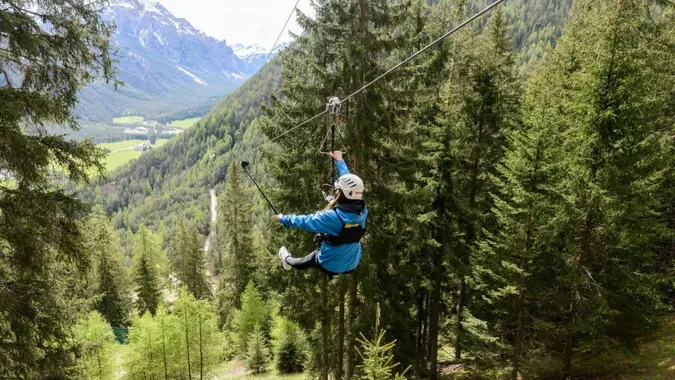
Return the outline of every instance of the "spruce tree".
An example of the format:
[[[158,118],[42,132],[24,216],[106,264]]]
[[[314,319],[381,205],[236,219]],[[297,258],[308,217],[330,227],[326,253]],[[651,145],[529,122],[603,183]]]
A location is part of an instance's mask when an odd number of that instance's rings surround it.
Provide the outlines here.
[[[185,219],[181,219],[178,228],[171,241],[171,253],[172,265],[174,270],[182,284],[186,286],[188,291],[194,295],[198,299],[208,298],[211,294],[210,286],[206,274],[205,260],[201,238],[196,228],[187,225]]]
[[[472,318],[470,307],[470,291],[467,287],[467,278],[472,272],[470,259],[483,230],[491,226],[490,210],[492,203],[490,195],[492,188],[490,177],[496,174],[496,165],[502,155],[506,132],[515,128],[518,124],[520,95],[519,84],[514,74],[514,58],[507,32],[503,13],[497,10],[485,31],[480,36],[473,36],[471,31],[461,34],[454,58],[455,62],[449,73],[450,77],[441,94],[443,112],[439,119],[441,130],[436,133],[441,149],[433,178],[439,189],[435,202],[438,206],[438,225],[445,228],[456,224],[460,235],[456,240],[444,230],[440,234],[440,249],[449,250],[452,254],[451,266],[456,270],[458,292],[455,310],[456,326],[455,358],[461,359],[462,347],[470,343],[472,337],[480,339],[479,331],[469,332],[473,336],[467,336],[463,322],[464,318]]]
[[[302,372],[306,357],[305,352],[306,347],[305,338],[301,328],[295,323],[277,315],[274,318],[271,334],[277,371],[282,374],[291,373]]]
[[[555,274],[556,251],[549,246],[552,237],[547,227],[552,222],[554,207],[560,200],[550,187],[557,175],[561,136],[552,128],[553,122],[550,109],[553,96],[545,84],[546,73],[540,72],[528,81],[523,108],[524,116],[523,129],[513,131],[509,134],[507,148],[492,180],[494,204],[492,211],[496,224],[482,239],[472,261],[474,268],[472,279],[475,284],[475,294],[485,306],[476,311],[477,317],[486,322],[494,338],[483,354],[485,362],[493,365],[512,368],[512,380],[519,377],[525,352],[532,348],[538,338],[531,333],[536,324],[530,316],[537,314],[539,307],[546,307],[537,300],[552,297],[549,286]]]
[[[235,342],[237,349],[240,354],[245,354],[247,351],[247,347],[250,335],[253,331],[255,326],[259,326],[265,331],[269,331],[269,312],[259,293],[253,283],[249,283],[241,297],[241,309],[236,312],[234,317],[233,326],[236,335]]]
[[[251,237],[252,232],[251,199],[251,193],[244,185],[244,176],[237,162],[230,165],[227,173],[225,190],[219,198],[217,239],[219,247],[218,251],[223,256],[216,260],[216,271],[220,277],[218,292],[219,307],[223,320],[228,320],[231,316],[231,311],[240,306],[240,298],[251,277],[254,268]]]
[[[411,282],[413,290],[415,321],[414,349],[416,361],[415,371],[423,377],[428,371],[430,378],[436,379],[438,375],[438,344],[441,322],[441,311],[445,308],[442,290],[450,279],[446,271],[447,245],[457,234],[456,225],[442,209],[449,208],[450,180],[442,169],[449,163],[444,161],[443,144],[438,132],[446,130],[438,121],[441,111],[438,99],[439,84],[443,82],[447,76],[446,62],[452,54],[454,44],[452,40],[446,40],[402,70],[412,78],[405,90],[414,95],[409,108],[400,118],[398,128],[407,128],[412,131],[403,148],[408,156],[416,158],[415,167],[419,169],[424,168],[421,180],[415,181],[411,191],[405,202],[409,212],[397,216],[398,221],[405,224],[418,226],[407,240],[408,246],[399,248],[405,251],[401,264],[401,281]],[[457,12],[448,11],[448,4],[443,3],[429,9],[422,1],[414,1],[409,11],[406,40],[410,49],[406,54],[420,50],[454,21]]]
[[[370,211],[369,224],[371,231],[378,227],[389,232],[369,233],[364,242],[363,260],[356,272],[350,276],[345,314],[346,327],[345,378],[353,376],[356,360],[353,348],[358,331],[367,325],[367,316],[360,315],[358,303],[387,298],[387,315],[391,316],[392,330],[412,342],[411,319],[407,319],[407,295],[415,293],[401,281],[397,280],[408,259],[402,250],[412,240],[410,231],[396,221],[398,217],[408,215],[408,189],[405,184],[415,176],[408,147],[413,131],[398,126],[396,117],[402,112],[396,101],[405,97],[409,102],[415,95],[402,93],[397,81],[402,75],[398,73],[377,83],[342,104],[342,118],[335,138],[337,149],[347,148],[348,152],[345,156],[352,172],[362,177],[367,185],[366,200]],[[404,11],[404,6],[392,6],[386,1],[344,0],[314,2],[317,17],[311,20],[300,13],[299,22],[308,33],[296,37],[297,45],[281,56],[284,66],[282,89],[283,101],[276,101],[270,109],[269,122],[263,125],[264,132],[270,137],[280,134],[324,109],[329,98],[335,96],[344,98],[386,70],[394,61],[393,54],[403,39],[392,32]],[[320,194],[323,185],[331,181],[331,160],[318,152],[327,150],[328,119],[319,119],[276,141],[280,149],[268,155],[270,172],[277,182],[272,194],[278,207],[290,213],[308,213],[326,206]],[[285,286],[287,306],[300,311],[293,316],[306,325],[313,325],[322,314],[316,286]],[[297,255],[307,254],[315,249],[310,235],[301,231],[279,229],[275,246],[286,245]],[[319,284],[317,273],[297,277],[306,284]],[[328,349],[339,353],[341,348],[332,345]],[[329,296],[329,311],[336,300]],[[314,342],[314,350],[319,351],[319,342]],[[409,360],[413,355],[401,355]],[[384,283],[392,285],[387,287],[378,286]]]
[[[95,292],[97,299],[94,306],[97,311],[101,313],[110,325],[116,327],[126,326],[131,306],[129,283],[127,277],[127,270],[123,263],[122,249],[119,238],[111,223],[100,208],[93,215],[88,221],[85,232],[88,249],[94,258],[95,283],[96,281]]]
[[[249,334],[248,343],[248,347],[246,355],[246,362],[247,368],[257,374],[265,371],[269,360],[269,351],[266,344],[264,335],[260,325],[256,324],[253,329],[253,331]]]
[[[637,337],[654,326],[652,317],[659,307],[654,271],[650,265],[663,221],[658,218],[658,203],[667,152],[663,150],[664,133],[672,123],[672,113],[668,106],[674,79],[665,44],[661,31],[651,19],[647,2],[636,0],[608,2],[588,0],[576,2],[572,20],[553,53],[546,60],[543,69],[546,74],[542,83],[554,97],[536,100],[553,113],[548,119],[554,132],[564,136],[557,157],[558,173],[547,186],[560,197],[554,210],[548,246],[558,250],[547,265],[555,270],[557,282],[548,282],[550,296],[537,305],[542,314],[534,316],[550,325],[538,337],[561,353],[563,377],[570,378],[574,353],[592,346],[595,353],[621,343],[632,344]]]
[[[110,43],[113,27],[100,17],[105,1],[56,0],[47,2],[5,1],[0,10],[0,137],[0,174],[11,177],[13,185],[0,180],[0,311],[0,335],[11,338],[11,345],[0,345],[0,377],[68,379],[74,362],[73,349],[67,342],[79,315],[71,280],[82,273],[88,264],[78,225],[85,215],[83,205],[72,195],[53,183],[52,168],[63,169],[64,177],[76,183],[86,183],[91,174],[103,172],[103,153],[89,141],[73,142],[61,132],[55,133],[46,130],[45,125],[61,125],[70,130],[78,129],[77,119],[71,112],[77,101],[77,91],[100,76],[108,82],[114,81],[115,72]]]
[[[380,329],[380,311],[379,304],[377,304],[376,314],[375,335],[373,340],[368,340],[361,334],[359,341],[361,348],[357,351],[364,362],[359,367],[361,371],[360,378],[365,380],[392,379],[404,379],[410,367],[401,372],[391,373],[400,365],[394,361],[392,351],[397,341],[385,342],[386,330]]]
[[[159,264],[161,255],[163,255],[153,234],[147,227],[141,225],[136,237],[133,252],[133,265],[132,269],[136,295],[136,306],[140,315],[144,314],[148,311],[154,314],[159,304],[161,295],[160,291]]]

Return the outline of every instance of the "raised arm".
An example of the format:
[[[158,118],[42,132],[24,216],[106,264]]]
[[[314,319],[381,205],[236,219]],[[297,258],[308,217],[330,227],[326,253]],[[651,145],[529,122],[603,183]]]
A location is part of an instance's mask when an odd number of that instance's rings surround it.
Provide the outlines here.
[[[335,151],[330,153],[330,155],[335,161],[336,169],[337,167],[338,176],[342,176],[348,174],[350,174],[350,172],[344,160],[343,161],[343,156],[341,151]]]

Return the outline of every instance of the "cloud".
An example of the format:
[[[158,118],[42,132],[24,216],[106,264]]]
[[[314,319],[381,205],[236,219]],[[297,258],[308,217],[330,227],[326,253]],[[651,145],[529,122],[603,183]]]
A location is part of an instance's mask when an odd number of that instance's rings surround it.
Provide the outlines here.
[[[227,41],[230,46],[235,43],[258,44],[263,47],[270,48],[279,33],[291,10],[297,0],[155,0],[164,6],[177,17],[186,19],[195,27],[210,36]],[[306,14],[313,15],[313,11],[308,0],[300,0],[298,8]],[[294,32],[300,32],[301,28],[297,24],[293,16],[287,28]],[[281,41],[288,41],[290,38],[287,31],[282,36]]]

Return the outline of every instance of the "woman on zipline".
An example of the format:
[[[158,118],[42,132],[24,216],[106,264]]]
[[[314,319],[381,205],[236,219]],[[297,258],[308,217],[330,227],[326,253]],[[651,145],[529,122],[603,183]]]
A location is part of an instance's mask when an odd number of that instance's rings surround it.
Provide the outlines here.
[[[362,180],[357,176],[350,173],[340,151],[329,153],[334,160],[340,177],[334,185],[336,189],[335,199],[322,211],[309,215],[277,215],[273,217],[287,227],[293,227],[322,235],[321,247],[303,258],[293,258],[285,247],[281,247],[278,253],[284,269],[289,270],[293,268],[300,270],[311,268],[317,268],[330,275],[350,273],[356,268],[360,260],[362,253],[360,241],[366,230],[366,221],[368,213],[363,200],[364,185]]]

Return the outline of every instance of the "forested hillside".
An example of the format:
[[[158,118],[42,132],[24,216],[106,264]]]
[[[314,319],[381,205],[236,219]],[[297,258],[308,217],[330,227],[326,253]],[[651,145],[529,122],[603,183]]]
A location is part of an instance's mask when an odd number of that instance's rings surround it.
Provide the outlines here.
[[[149,206],[161,197],[164,213],[175,218],[174,210],[184,211],[187,200],[189,218],[197,222],[202,232],[206,234],[208,223],[208,188],[223,179],[224,164],[232,161],[227,153],[232,149],[242,151],[261,142],[258,130],[249,132],[246,140],[242,139],[250,123],[257,118],[270,93],[275,93],[281,80],[281,72],[278,61],[272,61],[257,75],[214,107],[210,114],[203,118],[195,129],[165,147],[160,151],[154,152],[132,163],[131,167],[113,174],[109,183],[115,186],[103,186],[109,212],[118,212],[114,219],[118,227],[131,227],[134,231],[140,223],[156,226],[163,218],[157,219],[157,212],[146,212],[158,208]],[[504,8],[514,48],[519,52],[518,69],[524,74],[531,63],[543,54],[545,45],[553,43],[560,34],[572,0],[558,1],[547,0],[527,1],[506,2]],[[463,10],[467,14],[487,5],[487,1],[472,3]],[[451,3],[440,2],[439,9],[449,9]],[[485,20],[480,20],[475,24],[478,30],[485,25]],[[322,108],[323,99],[318,99],[317,110]],[[154,185],[161,176],[162,187]],[[148,191],[146,183],[150,184],[152,191]],[[218,155],[215,159],[210,160],[212,154]],[[437,33],[443,29],[431,29]],[[183,190],[173,189],[176,185]],[[258,161],[253,159],[254,167]]]
[[[262,111],[260,106],[267,102],[270,92],[279,84],[280,68],[278,62],[271,62],[231,95],[222,100],[215,108],[196,125],[161,148],[152,151],[112,175],[111,179],[101,186],[102,195],[109,213],[113,213],[113,221],[117,227],[130,228],[134,231],[143,223],[157,229],[160,224],[172,227],[180,215],[198,223],[200,232],[206,234],[209,228],[208,223],[209,188],[216,186],[224,180],[227,165],[246,147],[263,142],[258,128],[254,122]]]
[[[0,7],[0,18],[13,26],[0,31],[10,50],[0,54],[0,74],[12,69],[27,79],[17,84],[6,74],[0,98],[0,142],[0,175],[0,207],[0,377],[30,379],[197,379],[289,375],[293,378],[565,379],[586,378],[666,379],[675,375],[672,308],[675,301],[675,199],[673,195],[675,149],[675,7],[658,0],[507,1],[433,46],[427,44],[490,3],[462,1],[316,0],[314,18],[297,14],[303,31],[287,49],[189,130],[101,180],[101,153],[87,142],[72,142],[38,129],[27,132],[25,124],[59,121],[77,127],[72,111],[78,89],[92,81],[94,72],[113,82],[115,74],[109,43],[112,31],[95,3],[84,6],[74,0],[34,4],[56,28],[55,37],[45,36],[32,8]],[[344,151],[346,165],[365,182],[366,230],[357,245],[321,249],[363,249],[355,271],[332,278],[317,270],[283,270],[281,245],[297,258],[316,250],[313,233],[284,227],[293,223],[287,214],[308,214],[327,207],[321,190],[332,191],[331,123],[335,123],[335,148]],[[250,160],[252,174],[285,218],[272,213],[239,164]],[[313,119],[334,95],[343,99],[338,112]],[[385,76],[379,75],[428,45],[423,54]],[[344,201],[344,189],[337,206],[362,206],[357,200]],[[30,60],[32,71],[21,67],[22,60]]]

